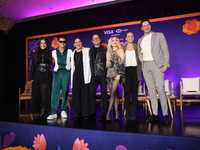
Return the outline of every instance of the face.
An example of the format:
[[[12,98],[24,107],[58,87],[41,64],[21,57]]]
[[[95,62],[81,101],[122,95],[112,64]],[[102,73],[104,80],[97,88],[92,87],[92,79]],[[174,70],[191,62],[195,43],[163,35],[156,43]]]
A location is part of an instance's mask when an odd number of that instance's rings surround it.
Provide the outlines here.
[[[111,46],[113,47],[117,47],[119,43],[119,39],[115,37],[114,36],[111,40]]]
[[[65,38],[60,38],[58,42],[60,48],[64,48],[66,46],[66,42]]]
[[[132,43],[134,40],[134,34],[130,32],[126,35],[126,39],[128,43]]]
[[[79,38],[75,39],[74,44],[74,45],[76,48],[77,49],[82,49],[82,43],[80,39]]]
[[[147,34],[151,32],[151,26],[149,22],[147,21],[146,21],[142,23],[142,25],[141,30],[145,33],[143,34]]]
[[[92,40],[93,45],[96,46],[100,46],[101,40],[98,35],[93,35]]]
[[[40,43],[40,48],[42,49],[46,49],[47,45],[45,40],[41,40]]]

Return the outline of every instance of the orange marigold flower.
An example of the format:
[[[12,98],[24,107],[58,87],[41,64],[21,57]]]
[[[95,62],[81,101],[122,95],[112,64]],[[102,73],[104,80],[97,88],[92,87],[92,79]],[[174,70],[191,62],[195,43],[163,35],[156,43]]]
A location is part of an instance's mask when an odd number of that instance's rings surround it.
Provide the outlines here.
[[[200,21],[199,21],[195,19],[191,20],[187,20],[183,26],[182,27],[182,31],[187,34],[189,35],[194,34],[196,34],[200,29]]]
[[[41,137],[38,133],[36,138],[35,136],[34,138],[34,142],[33,140],[34,145],[32,145],[35,150],[45,150],[46,148],[46,144],[47,146],[46,141],[46,140],[43,134],[41,134]]]
[[[54,37],[51,43],[51,46],[56,49],[57,48],[59,47],[58,40],[58,38],[56,37]]]
[[[88,147],[88,143],[84,143],[84,140],[79,140],[79,138],[77,138],[74,143],[73,146],[73,150],[88,150],[90,149],[86,147]]]
[[[3,150],[32,150],[27,148],[27,147],[18,146],[14,146],[16,147],[10,147],[2,149]]]

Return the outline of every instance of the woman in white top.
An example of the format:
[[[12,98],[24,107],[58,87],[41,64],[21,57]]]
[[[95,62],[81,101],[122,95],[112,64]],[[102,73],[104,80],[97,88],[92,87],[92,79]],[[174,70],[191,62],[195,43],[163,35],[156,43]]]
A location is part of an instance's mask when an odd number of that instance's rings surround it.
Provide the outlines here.
[[[79,116],[81,116],[85,119],[88,119],[89,113],[89,85],[91,77],[90,63],[89,52],[89,48],[85,48],[82,46],[82,42],[80,38],[76,38],[75,40],[74,38],[74,45],[76,48],[73,52],[72,56],[71,71],[71,84],[73,89],[72,90],[73,101],[74,111],[74,120],[77,120]]]
[[[127,41],[127,42],[123,47],[123,48],[125,52],[125,77],[124,88],[126,113],[126,121],[135,120],[136,118],[136,112],[138,97],[138,84],[141,79],[142,81],[141,63],[138,57],[137,45],[134,42],[133,44],[134,38],[134,34],[131,32],[127,32],[125,37]],[[130,97],[132,94],[132,103]]]

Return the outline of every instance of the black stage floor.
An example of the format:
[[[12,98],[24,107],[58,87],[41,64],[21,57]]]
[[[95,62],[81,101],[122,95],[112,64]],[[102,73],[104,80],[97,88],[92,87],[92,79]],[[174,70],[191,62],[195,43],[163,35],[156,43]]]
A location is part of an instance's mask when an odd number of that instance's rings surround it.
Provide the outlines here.
[[[195,137],[200,138],[200,104],[196,103],[187,103],[183,105],[183,110],[184,111],[180,112],[180,107],[177,103],[176,107],[176,111],[173,111],[174,115],[174,119],[170,118],[170,124],[166,125],[164,124],[160,106],[159,107],[160,118],[160,122],[157,124],[146,123],[145,121],[150,115],[143,105],[139,103],[138,105],[136,121],[126,122],[121,108],[121,104],[119,104],[120,117],[118,123],[113,120],[109,123],[102,121],[98,121],[100,114],[100,104],[96,104],[96,113],[97,115],[96,120],[90,120],[80,119],[76,121],[73,118],[73,104],[71,104],[71,109],[68,113],[68,119],[61,119],[60,114],[60,109],[58,112],[58,118],[54,120],[46,120],[46,119],[38,121],[36,120],[31,120],[30,116],[18,118],[18,111],[14,109],[11,111],[6,111],[0,114],[0,121],[20,123],[27,124],[33,124],[59,127],[74,128],[85,129],[103,131],[123,132],[130,133],[141,133],[145,134],[166,135],[176,136]],[[111,113],[111,120],[114,115],[114,110]],[[170,117],[170,112],[169,115]]]

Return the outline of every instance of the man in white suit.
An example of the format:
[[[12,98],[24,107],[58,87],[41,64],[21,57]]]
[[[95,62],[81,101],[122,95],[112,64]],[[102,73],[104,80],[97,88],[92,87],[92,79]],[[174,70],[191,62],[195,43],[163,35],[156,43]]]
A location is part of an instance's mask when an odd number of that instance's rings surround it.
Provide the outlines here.
[[[164,73],[170,65],[169,64],[169,53],[167,43],[165,37],[162,33],[156,32],[152,32],[151,29],[151,25],[149,19],[145,19],[141,21],[141,29],[144,33],[144,37],[143,35],[138,41],[139,59],[141,60],[142,64],[142,69],[144,77],[148,90],[148,92],[150,96],[152,109],[153,111],[153,115],[145,121],[149,123],[155,123],[159,122],[158,107],[157,93],[155,92],[157,91],[159,96],[163,115],[165,124],[169,123],[168,117],[168,113],[167,102],[164,84]]]

